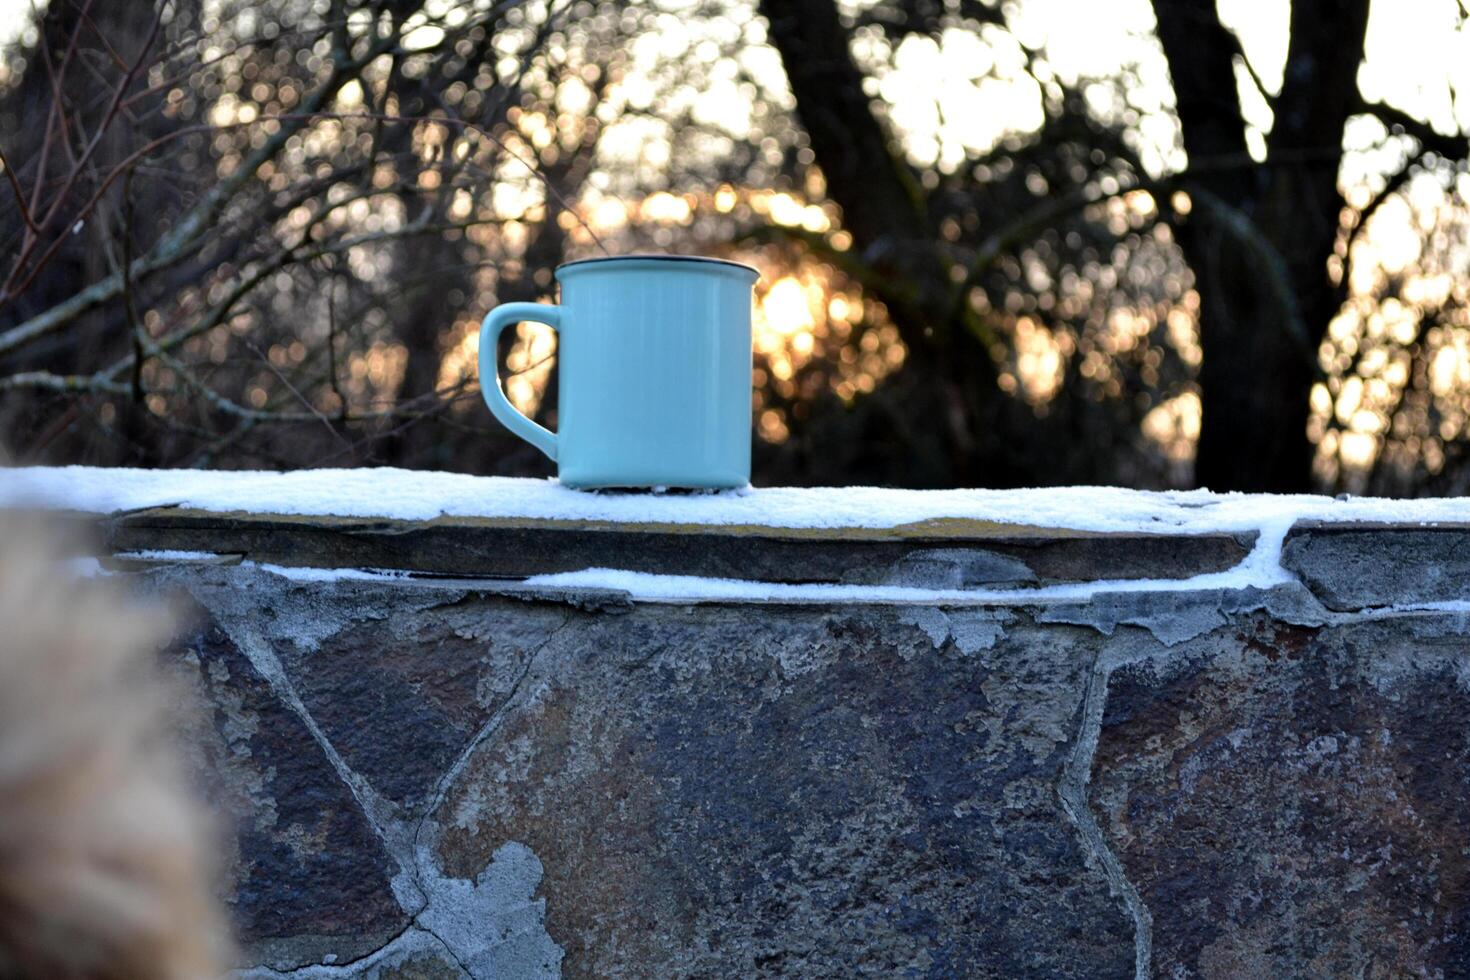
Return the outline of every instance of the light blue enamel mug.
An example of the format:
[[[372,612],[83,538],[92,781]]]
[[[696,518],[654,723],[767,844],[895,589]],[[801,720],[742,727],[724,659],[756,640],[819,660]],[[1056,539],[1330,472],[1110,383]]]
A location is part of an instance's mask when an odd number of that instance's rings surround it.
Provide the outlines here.
[[[632,255],[576,261],[558,267],[561,304],[508,303],[491,310],[482,323],[479,351],[480,386],[489,409],[502,424],[556,462],[561,483],[576,488],[629,487],[730,488],[749,484],[751,444],[752,290],[759,272],[740,263],[701,257]],[[555,434],[515,410],[502,391],[497,370],[497,339],[506,328],[523,321],[543,322],[558,331],[559,429]]]

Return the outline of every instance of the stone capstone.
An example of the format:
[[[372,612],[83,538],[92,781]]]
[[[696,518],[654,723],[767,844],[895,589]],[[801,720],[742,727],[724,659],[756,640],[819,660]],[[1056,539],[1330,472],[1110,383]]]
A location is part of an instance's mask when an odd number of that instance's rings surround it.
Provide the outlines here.
[[[598,567],[664,574],[808,583],[893,584],[936,588],[996,586],[1137,578],[1181,578],[1228,569],[1244,559],[1256,537],[1255,531],[1188,534],[1077,531],[966,520],[934,520],[891,528],[792,528],[686,524],[632,524],[590,521],[444,517],[431,521],[204,512],[177,508],[155,508],[110,516],[101,521],[108,549],[117,553],[197,552],[286,566],[404,570],[438,575],[512,579]]]
[[[1470,600],[1470,524],[1407,525],[1337,524],[1313,521],[1297,523],[1289,533],[1283,547],[1282,565],[1308,586],[1331,609],[1347,611],[1385,605],[1406,605]]]

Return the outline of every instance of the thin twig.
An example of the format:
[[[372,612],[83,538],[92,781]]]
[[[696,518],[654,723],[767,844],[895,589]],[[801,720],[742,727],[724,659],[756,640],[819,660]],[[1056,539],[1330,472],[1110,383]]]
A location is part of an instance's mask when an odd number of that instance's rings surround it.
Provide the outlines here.
[[[141,404],[143,400],[142,374],[145,361],[143,325],[138,315],[133,293],[132,275],[134,211],[131,187],[132,175],[130,171],[124,181],[123,194],[122,260],[119,271],[123,278],[123,309],[128,321],[133,349],[133,367],[131,379],[132,398],[135,403]]]
[[[100,145],[105,134],[118,112],[122,98],[145,61],[145,56],[157,35],[165,11],[169,5],[166,0],[160,4],[137,60],[118,84],[108,108],[80,157],[73,161],[70,172],[48,208],[39,216],[37,234],[28,237],[15,259],[10,273],[0,291],[0,299],[11,297],[25,289],[38,273],[40,266],[20,280],[43,231],[49,228],[71,192],[85,165]],[[54,253],[64,239],[63,233],[46,253],[41,265]],[[79,31],[73,34],[69,57],[79,36]],[[63,122],[63,144],[69,148]],[[59,88],[54,96],[60,103],[61,95]],[[21,284],[17,289],[15,285],[19,279]],[[92,5],[88,0],[87,9]]]
[[[259,348],[246,339],[245,345],[256,354],[267,367],[298,401],[316,416],[334,438],[342,442],[348,442],[336,429],[329,418],[307,399]]]
[[[16,173],[5,156],[2,149],[0,152],[0,167],[3,167],[13,190],[18,208],[26,228],[33,234],[39,234],[40,230],[35,224],[25,200],[25,196]]]

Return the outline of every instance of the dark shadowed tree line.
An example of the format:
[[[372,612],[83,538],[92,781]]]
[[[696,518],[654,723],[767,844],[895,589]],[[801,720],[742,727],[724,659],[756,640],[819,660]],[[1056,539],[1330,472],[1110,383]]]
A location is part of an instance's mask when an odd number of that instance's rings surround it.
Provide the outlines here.
[[[1363,101],[1357,83],[1368,13],[1368,0],[1296,0],[1291,5],[1290,43],[1281,91],[1264,93],[1275,115],[1263,160],[1250,155],[1235,72],[1244,57],[1237,37],[1221,23],[1214,0],[1154,0],[1159,38],[1167,58],[1187,166],[1164,179],[1148,178],[1120,128],[1094,118],[1054,79],[1044,85],[1048,123],[1018,152],[1008,147],[941,177],[912,167],[896,152],[850,52],[857,22],[826,0],[762,0],[795,97],[796,110],[875,290],[903,330],[913,364],[950,408],[926,405],[919,414],[947,424],[952,480],[963,483],[1047,482],[1059,472],[1072,479],[1107,478],[1081,464],[1026,455],[1076,434],[1030,419],[998,390],[987,319],[964,290],[988,285],[986,272],[1009,251],[1076,223],[1079,205],[1128,188],[1149,189],[1183,254],[1199,302],[1198,327],[1202,358],[1197,381],[1203,412],[1195,470],[1196,482],[1217,489],[1303,491],[1312,485],[1313,448],[1307,437],[1311,386],[1325,377],[1318,354],[1331,322],[1347,300],[1346,252],[1376,206],[1420,168],[1437,166],[1464,172],[1465,137],[1445,135],[1393,107]],[[1413,151],[1367,207],[1354,213],[1339,186],[1345,124],[1355,114],[1377,115],[1389,132],[1407,134]],[[962,2],[878,5],[867,16],[889,34],[938,34],[946,28],[1006,24],[1004,7]],[[1027,177],[1040,174],[1041,200],[994,199],[1006,182],[995,180],[997,157]],[[1081,164],[1059,182],[1047,162],[1069,158]],[[955,237],[937,231],[953,212],[965,216]],[[1003,281],[990,286],[1003,292],[1017,286]],[[1181,191],[1188,209],[1172,206]]]
[[[1321,487],[1401,493],[1470,491],[1470,332],[1464,200],[1467,140],[1359,94],[1367,0],[1297,0],[1280,90],[1269,91],[1210,0],[1153,0],[1179,143],[1160,167],[1142,137],[1139,66],[1122,63],[1110,78],[1068,78],[1015,28],[1019,7],[971,0],[787,0],[617,3],[450,0],[111,3],[51,0],[31,39],[10,52],[0,98],[6,185],[0,198],[0,434],[24,461],[220,467],[387,464],[506,473],[548,473],[544,460],[497,428],[480,406],[469,340],[478,316],[496,302],[554,298],[553,268],[568,257],[632,250],[706,251],[756,261],[766,275],[758,298],[768,319],[811,294],[802,335],[758,343],[755,401],[756,482],[990,486],[1098,483],[1284,491]],[[1041,123],[955,154],[923,148],[878,93],[906,44],[950,44],[959,35],[996,53],[971,81],[1025,82]],[[1420,241],[1412,268],[1353,270],[1374,218],[1407,206],[1415,180],[1440,188],[1437,210],[1403,219]],[[555,426],[554,346],[526,327],[501,350],[515,399]],[[1398,162],[1366,191],[1344,184],[1345,133],[1366,117]],[[1253,150],[1240,78],[1259,87],[1272,123]],[[728,109],[710,112],[697,96],[729,91]]]

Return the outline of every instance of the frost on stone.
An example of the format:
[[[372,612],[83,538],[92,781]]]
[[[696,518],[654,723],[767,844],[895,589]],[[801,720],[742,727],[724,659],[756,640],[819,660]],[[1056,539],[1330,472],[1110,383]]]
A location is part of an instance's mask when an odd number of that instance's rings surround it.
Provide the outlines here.
[[[522,843],[511,841],[494,851],[491,862],[473,882],[439,875],[427,854],[421,856],[421,864],[427,865],[423,888],[429,903],[417,918],[418,924],[445,944],[474,978],[518,978],[559,977],[564,951],[552,939],[545,929],[546,900],[535,896],[543,876],[543,865],[531,849]]]
[[[956,648],[962,654],[968,656],[991,649],[1004,636],[1005,626],[1016,618],[1014,614],[1006,610],[945,610],[935,606],[919,606],[904,614],[903,621],[920,628],[938,649],[952,639]]]

